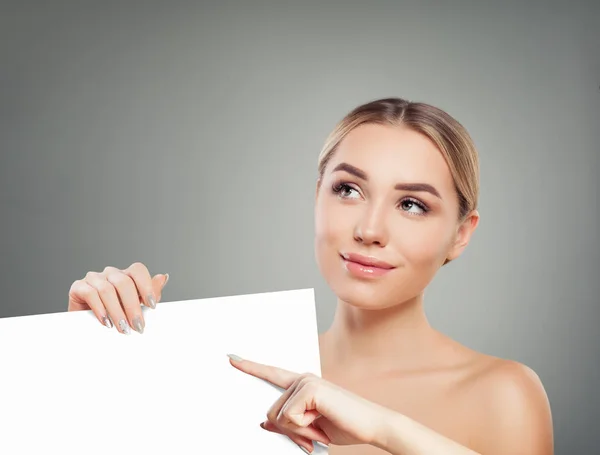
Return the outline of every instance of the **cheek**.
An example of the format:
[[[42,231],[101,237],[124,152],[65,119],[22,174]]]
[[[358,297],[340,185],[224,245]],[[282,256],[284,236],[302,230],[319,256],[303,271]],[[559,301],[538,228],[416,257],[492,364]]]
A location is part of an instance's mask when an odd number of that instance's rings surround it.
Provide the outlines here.
[[[352,220],[349,219],[347,211],[346,212],[337,204],[325,197],[317,201],[315,212],[315,247],[316,257],[323,273],[327,276],[327,264],[337,261],[339,252],[348,242],[352,240]]]
[[[449,236],[447,226],[442,220],[438,221],[425,220],[421,222],[416,223],[410,219],[403,228],[396,231],[400,234],[395,235],[395,243],[402,254],[408,265],[417,269],[427,269],[431,267],[438,268],[439,262],[444,260],[448,252],[449,240]]]
[[[338,239],[343,229],[339,218],[336,218],[335,207],[327,203],[327,200],[321,200],[317,202],[315,213],[315,233],[317,245],[319,248],[323,248],[329,245],[335,246],[336,239]]]

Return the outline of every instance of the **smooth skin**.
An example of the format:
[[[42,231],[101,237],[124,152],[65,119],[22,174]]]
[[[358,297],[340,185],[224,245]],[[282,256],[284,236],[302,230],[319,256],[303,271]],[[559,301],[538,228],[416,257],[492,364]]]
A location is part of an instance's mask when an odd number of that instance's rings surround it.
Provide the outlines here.
[[[342,141],[317,185],[315,207],[315,251],[319,269],[338,298],[336,314],[329,330],[320,335],[322,378],[265,365],[231,356],[230,363],[242,372],[265,380],[282,389],[282,397],[267,410],[264,430],[285,434],[306,451],[313,451],[314,441],[330,445],[330,455],[422,454],[553,455],[553,433],[550,406],[541,380],[524,364],[479,353],[455,341],[429,326],[423,306],[424,291],[446,259],[455,260],[462,254],[480,221],[477,210],[458,220],[458,199],[448,166],[438,149],[424,136],[406,128],[368,124],[356,128]],[[169,275],[151,275],[143,264],[137,263],[122,271],[111,267],[98,274],[92,272],[71,287],[68,310],[92,310],[101,323],[107,313],[113,321],[125,320],[134,329],[142,317],[140,303],[152,307],[159,301]],[[349,254],[358,254],[387,262],[392,268],[380,276],[357,274],[343,256]],[[421,188],[406,188],[406,184],[429,184],[437,195]]]

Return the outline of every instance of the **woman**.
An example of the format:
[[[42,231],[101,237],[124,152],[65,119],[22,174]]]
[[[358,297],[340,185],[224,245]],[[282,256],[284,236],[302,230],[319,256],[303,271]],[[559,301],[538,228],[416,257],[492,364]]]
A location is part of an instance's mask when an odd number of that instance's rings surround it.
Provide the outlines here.
[[[260,425],[266,430],[285,434],[309,454],[314,448],[313,440],[330,446],[331,455],[424,454],[547,455],[553,453],[552,419],[546,393],[536,374],[523,364],[478,353],[446,337],[429,325],[423,307],[424,290],[441,266],[461,256],[478,224],[479,170],[477,152],[466,130],[446,112],[429,105],[392,98],[370,102],[351,111],[332,132],[320,154],[315,209],[315,248],[319,269],[339,299],[332,327],[319,337],[323,378],[291,372],[230,356],[231,364],[243,372],[262,378],[286,390],[267,413],[267,420]],[[84,279],[73,283],[69,297],[69,310],[92,310],[100,321],[110,327],[115,320],[119,331],[127,334],[130,326],[142,333],[144,328],[140,302],[154,309],[169,275],[151,275],[143,264],[136,263],[124,270],[108,267],[101,273],[88,273]]]

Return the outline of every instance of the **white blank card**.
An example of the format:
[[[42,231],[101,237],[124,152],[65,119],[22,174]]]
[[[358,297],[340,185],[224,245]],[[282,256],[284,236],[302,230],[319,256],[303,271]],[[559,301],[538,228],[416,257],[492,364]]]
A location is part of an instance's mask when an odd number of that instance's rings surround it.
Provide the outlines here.
[[[90,311],[58,313],[0,319],[0,453],[14,455],[52,454],[71,455],[191,454],[214,455],[259,454],[264,455],[302,455],[301,449],[287,438],[259,428],[269,408],[281,393],[278,389],[231,366],[227,354],[232,353],[248,359],[298,372],[321,374],[314,292],[309,289],[162,303],[154,310],[143,307],[146,328],[143,334],[124,335],[102,326]],[[315,443],[315,453],[327,453],[326,449]]]

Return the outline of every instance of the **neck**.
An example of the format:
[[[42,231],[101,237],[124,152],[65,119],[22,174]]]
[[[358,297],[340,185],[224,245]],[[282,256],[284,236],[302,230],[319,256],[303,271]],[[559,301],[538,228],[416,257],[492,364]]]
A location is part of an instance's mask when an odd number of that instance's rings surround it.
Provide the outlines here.
[[[410,300],[382,310],[365,310],[338,300],[337,310],[331,328],[323,335],[327,345],[327,363],[345,371],[356,369],[368,369],[371,373],[375,371],[387,371],[401,369],[412,369],[422,367],[426,352],[431,349],[436,338],[436,333],[431,327],[423,309],[423,294]]]

